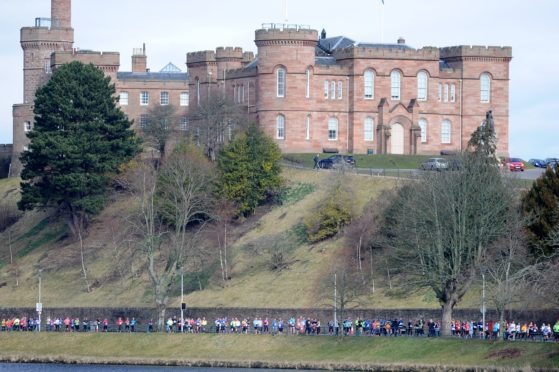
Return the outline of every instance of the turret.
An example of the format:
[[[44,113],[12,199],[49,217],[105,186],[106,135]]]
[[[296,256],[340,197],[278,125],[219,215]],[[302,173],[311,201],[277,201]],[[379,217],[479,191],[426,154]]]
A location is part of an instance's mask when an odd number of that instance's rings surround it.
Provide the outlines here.
[[[224,79],[224,71],[231,70],[238,69],[242,67],[243,54],[242,48],[238,47],[218,47],[216,50],[216,58],[218,79]]]
[[[207,50],[205,51],[191,52],[187,54],[187,63],[189,83],[189,93],[191,107],[195,107],[206,102],[211,96],[212,89],[216,86],[217,77],[218,79],[217,68],[216,53],[213,51]]]

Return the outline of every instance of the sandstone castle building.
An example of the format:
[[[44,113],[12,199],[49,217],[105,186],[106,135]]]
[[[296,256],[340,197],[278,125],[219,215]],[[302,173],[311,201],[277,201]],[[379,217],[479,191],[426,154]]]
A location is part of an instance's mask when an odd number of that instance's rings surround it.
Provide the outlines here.
[[[410,48],[401,37],[394,45],[358,42],[343,36],[331,37],[305,26],[276,24],[266,24],[255,32],[256,54],[231,47],[186,53],[187,74],[171,64],[159,72],[149,72],[145,47],[133,51],[131,72],[119,72],[120,58],[119,53],[80,51],[73,48],[73,30],[71,24],[71,0],[51,0],[51,19],[37,19],[34,27],[21,28],[21,43],[24,53],[24,102],[13,106],[14,137],[12,162],[14,174],[20,171],[19,154],[26,149],[27,140],[26,133],[33,128],[33,103],[35,90],[47,81],[52,71],[62,64],[75,60],[95,64],[114,80],[123,111],[140,126],[146,119],[147,110],[155,105],[173,104],[179,109],[178,128],[188,130],[188,115],[216,95],[222,95],[243,108],[279,145],[284,152],[318,152],[334,150],[346,153],[435,154],[444,151],[460,151],[466,148],[470,135],[483,121],[488,110],[493,111],[499,154],[508,155],[509,99],[509,64],[513,54],[510,47],[462,46]]]

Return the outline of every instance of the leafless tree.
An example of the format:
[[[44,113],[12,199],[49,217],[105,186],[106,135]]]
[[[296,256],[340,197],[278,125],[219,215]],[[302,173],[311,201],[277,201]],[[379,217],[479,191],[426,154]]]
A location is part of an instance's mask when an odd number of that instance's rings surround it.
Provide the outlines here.
[[[442,307],[442,335],[449,336],[453,308],[463,297],[469,289],[478,272],[478,267],[488,248],[494,241],[501,237],[506,228],[508,212],[512,205],[512,193],[503,180],[497,168],[489,163],[484,155],[468,154],[463,157],[461,168],[455,171],[426,174],[418,180],[405,185],[400,189],[394,202],[387,211],[387,220],[392,227],[389,232],[391,245],[395,249],[394,255],[414,283],[432,288]]]
[[[225,286],[226,281],[230,279],[230,253],[228,253],[228,241],[231,223],[236,214],[237,211],[233,203],[223,198],[222,200],[218,201],[216,211],[214,217],[215,222],[214,226],[215,234],[219,251],[219,255],[223,285]]]
[[[535,287],[539,287],[544,275],[544,270],[547,265],[545,261],[530,257],[525,230],[525,223],[517,210],[511,210],[503,236],[494,242],[485,253],[481,270],[485,271],[488,281],[488,294],[499,314],[501,327],[504,327],[505,313],[506,309],[525,298],[525,293]]]
[[[203,147],[205,155],[213,162],[215,162],[217,154],[224,144],[229,142],[236,131],[242,130],[248,125],[248,118],[246,113],[237,105],[223,97],[217,96],[198,106],[190,117],[189,123],[191,136],[195,139],[196,143]]]
[[[187,269],[199,253],[199,238],[211,214],[211,188],[214,172],[211,165],[203,155],[188,145],[184,148],[177,148],[166,160],[160,169],[158,174],[154,167],[147,165],[141,168],[138,177],[139,186],[137,196],[140,207],[137,215],[130,219],[140,249],[144,254],[147,261],[148,274],[153,288],[156,307],[158,312],[158,327],[162,330],[169,297],[169,290],[174,282],[180,268]]]
[[[147,143],[157,149],[160,153],[161,158],[165,157],[166,148],[170,139],[178,130],[178,119],[176,106],[171,105],[158,105],[149,109],[147,116],[147,121],[141,128],[141,130]]]

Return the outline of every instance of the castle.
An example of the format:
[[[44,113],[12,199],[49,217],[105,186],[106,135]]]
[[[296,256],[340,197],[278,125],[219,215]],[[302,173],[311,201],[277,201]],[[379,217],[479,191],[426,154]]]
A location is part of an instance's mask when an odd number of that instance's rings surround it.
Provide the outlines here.
[[[155,105],[172,104],[178,108],[179,128],[187,131],[189,113],[218,94],[224,96],[245,109],[252,119],[275,140],[284,152],[310,152],[337,151],[347,153],[437,154],[442,151],[455,152],[465,149],[472,132],[483,122],[487,111],[492,110],[498,142],[497,150],[500,155],[508,155],[509,99],[509,64],[513,54],[510,47],[462,46],[410,48],[401,37],[395,44],[360,43],[343,36],[331,37],[302,25],[266,24],[254,33],[257,55],[232,47],[186,53],[187,74],[170,64],[159,72],[149,72],[145,48],[134,49],[131,72],[119,72],[120,58],[118,53],[73,50],[73,30],[71,24],[71,0],[51,0],[51,19],[36,18],[35,26],[21,28],[21,45],[24,52],[24,103],[13,105],[13,175],[20,172],[19,154],[25,150],[28,140],[25,133],[33,128],[33,102],[36,89],[47,82],[52,71],[62,64],[75,60],[96,65],[114,81],[122,110],[140,126],[146,121],[147,110]]]

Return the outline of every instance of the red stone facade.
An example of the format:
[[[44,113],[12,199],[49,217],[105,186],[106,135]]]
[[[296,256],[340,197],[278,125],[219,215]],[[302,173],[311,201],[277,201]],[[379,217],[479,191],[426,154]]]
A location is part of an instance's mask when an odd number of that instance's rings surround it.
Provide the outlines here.
[[[243,54],[240,48],[218,48],[216,52],[210,51],[187,53],[191,106],[208,99],[208,94],[224,94],[246,108],[267,133],[274,138],[284,152],[319,152],[330,149],[351,153],[371,153],[437,154],[443,151],[460,151],[465,149],[472,132],[483,122],[487,111],[492,110],[498,139],[498,153],[504,155],[508,154],[509,63],[512,57],[511,47],[462,46],[441,48],[429,47],[414,49],[406,46],[402,39],[396,44],[353,44],[325,51],[316,47],[320,41],[317,31],[294,26],[270,25],[255,32],[255,41],[258,51],[256,60],[239,68]],[[374,78],[372,96],[365,97],[365,71],[372,71]],[[427,76],[425,98],[418,97],[418,75],[421,71]],[[399,96],[393,97],[391,75],[395,70],[400,76]],[[482,99],[482,73],[489,77],[487,99]],[[282,94],[278,94],[278,69],[286,73]],[[225,51],[229,51],[229,69],[221,67],[220,57]],[[338,123],[335,133],[329,132],[328,121]],[[278,129],[278,116],[282,116],[283,130]],[[325,83],[328,82],[328,99],[325,94]],[[439,83],[442,91],[439,98]],[[369,127],[366,133],[366,119]]]

